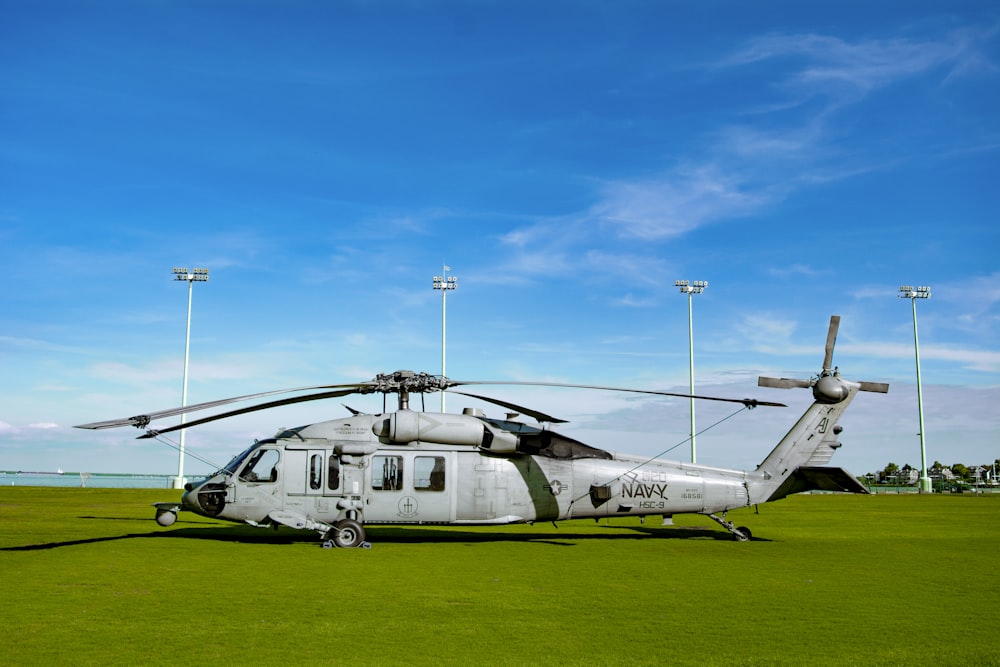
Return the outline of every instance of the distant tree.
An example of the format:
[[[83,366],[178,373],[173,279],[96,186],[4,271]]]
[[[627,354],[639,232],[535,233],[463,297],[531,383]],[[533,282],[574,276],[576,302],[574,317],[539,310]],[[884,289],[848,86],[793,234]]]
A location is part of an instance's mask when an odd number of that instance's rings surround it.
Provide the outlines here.
[[[889,477],[897,475],[899,471],[899,467],[897,464],[890,462],[885,467],[882,472],[882,478],[884,482]]]
[[[911,464],[905,463],[901,469],[901,470],[905,472],[912,470]]]
[[[967,480],[969,475],[969,471],[968,467],[961,463],[955,463],[951,465],[951,469],[954,475],[964,480]]]

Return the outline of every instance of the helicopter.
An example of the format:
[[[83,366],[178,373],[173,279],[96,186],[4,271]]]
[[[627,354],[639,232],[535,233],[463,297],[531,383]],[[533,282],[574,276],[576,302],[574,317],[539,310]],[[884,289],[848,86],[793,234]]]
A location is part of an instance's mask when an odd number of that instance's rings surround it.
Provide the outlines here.
[[[751,531],[726,519],[729,510],[775,501],[810,489],[867,494],[865,487],[844,469],[825,466],[841,444],[839,419],[859,391],[887,393],[887,383],[846,381],[831,363],[841,317],[834,315],[830,321],[822,370],[810,380],[759,377],[760,388],[811,388],[815,400],[755,470],[746,471],[612,453],[555,432],[548,427],[566,420],[503,400],[452,389],[469,385],[525,385],[583,388],[668,396],[692,396],[662,391],[556,383],[461,381],[410,371],[379,374],[371,381],[270,391],[78,426],[87,430],[131,425],[145,430],[142,439],[236,415],[301,402],[359,394],[397,394],[398,410],[371,414],[348,408],[352,416],[279,430],[273,437],[256,441],[220,469],[198,481],[188,483],[180,501],[155,503],[157,524],[171,526],[180,511],[261,527],[286,527],[317,532],[325,548],[367,546],[365,526],[383,524],[497,525],[573,519],[688,514],[706,515],[740,541],[751,540]],[[488,418],[480,408],[465,408],[461,414],[412,411],[409,406],[410,394],[446,390],[515,410],[504,419]],[[272,400],[160,429],[147,428],[153,420],[286,393],[298,395]],[[695,395],[699,399],[740,403],[747,407],[788,407],[781,403]],[[522,414],[537,420],[539,427],[516,419]]]

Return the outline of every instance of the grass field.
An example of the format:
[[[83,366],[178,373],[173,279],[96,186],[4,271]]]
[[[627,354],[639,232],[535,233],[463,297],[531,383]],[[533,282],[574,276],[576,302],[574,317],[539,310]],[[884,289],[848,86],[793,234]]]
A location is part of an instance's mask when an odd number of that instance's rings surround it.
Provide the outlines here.
[[[966,495],[800,496],[729,515],[756,535],[750,543],[737,543],[706,517],[677,516],[673,527],[630,519],[487,528],[373,527],[368,530],[373,549],[323,550],[312,533],[245,528],[185,514],[169,530],[156,526],[150,502],[175,499],[176,491],[0,487],[0,575],[4,603],[0,609],[0,664],[306,664],[527,664],[1000,665],[996,636],[1000,606],[1000,498]]]

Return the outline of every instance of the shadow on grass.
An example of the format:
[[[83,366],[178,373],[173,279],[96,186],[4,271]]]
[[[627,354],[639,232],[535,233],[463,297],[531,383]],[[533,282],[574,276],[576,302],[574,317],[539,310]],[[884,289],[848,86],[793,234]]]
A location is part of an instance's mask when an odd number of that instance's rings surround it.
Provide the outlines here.
[[[575,542],[601,540],[620,541],[658,539],[704,539],[722,541],[734,541],[729,533],[705,527],[670,527],[666,528],[603,526],[616,532],[553,532],[549,530],[530,532],[509,532],[493,530],[485,526],[479,529],[457,529],[450,527],[418,526],[375,526],[366,528],[368,541],[377,544],[468,543],[519,542],[545,544],[555,546],[575,546]],[[131,539],[186,539],[255,544],[275,544],[320,543],[317,533],[282,530],[278,531],[227,524],[209,525],[195,521],[177,521],[192,526],[159,531],[88,538],[0,548],[4,552],[35,551]],[[87,516],[80,519],[148,522],[149,519],[102,517]],[[768,541],[755,537],[752,541]]]

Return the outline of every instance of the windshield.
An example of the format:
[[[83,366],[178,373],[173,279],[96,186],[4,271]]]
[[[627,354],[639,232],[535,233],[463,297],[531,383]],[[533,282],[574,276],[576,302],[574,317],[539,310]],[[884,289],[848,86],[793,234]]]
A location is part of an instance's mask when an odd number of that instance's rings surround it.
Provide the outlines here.
[[[263,445],[276,443],[276,440],[272,438],[255,442],[255,443],[233,458],[222,470],[233,475],[251,453],[259,447]]]

